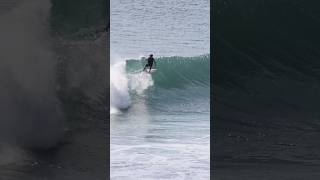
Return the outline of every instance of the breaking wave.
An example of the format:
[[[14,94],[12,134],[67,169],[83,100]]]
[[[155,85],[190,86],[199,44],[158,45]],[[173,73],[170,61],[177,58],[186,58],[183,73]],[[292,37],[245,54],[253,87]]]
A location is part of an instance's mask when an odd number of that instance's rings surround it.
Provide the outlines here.
[[[210,93],[203,93],[203,91],[209,91],[210,81],[210,60],[209,55],[210,54],[192,57],[181,57],[177,56],[169,57],[163,57],[156,59],[156,67],[157,71],[153,73],[147,73],[142,71],[143,68],[146,62],[144,59],[136,60],[138,59],[130,59],[111,65],[111,83],[110,81],[111,92],[110,99],[111,97],[111,114],[121,109],[127,109],[138,99],[148,98],[150,101],[155,100],[159,100],[166,101],[166,103],[170,103],[169,98],[173,101],[178,99],[173,97],[177,95],[177,90],[179,95],[178,98],[185,98],[191,94],[197,93],[198,94],[187,98],[203,97],[207,97]],[[195,92],[194,88],[202,89]],[[192,93],[188,91],[192,89]]]

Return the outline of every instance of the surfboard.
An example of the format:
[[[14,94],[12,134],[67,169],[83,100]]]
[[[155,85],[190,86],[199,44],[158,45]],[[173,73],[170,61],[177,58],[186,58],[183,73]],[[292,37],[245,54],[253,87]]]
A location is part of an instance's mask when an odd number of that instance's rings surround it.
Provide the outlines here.
[[[157,69],[153,68],[151,70],[149,68],[146,68],[144,71],[148,73],[154,73],[154,71],[155,73]],[[151,71],[150,72],[148,71],[150,70]]]

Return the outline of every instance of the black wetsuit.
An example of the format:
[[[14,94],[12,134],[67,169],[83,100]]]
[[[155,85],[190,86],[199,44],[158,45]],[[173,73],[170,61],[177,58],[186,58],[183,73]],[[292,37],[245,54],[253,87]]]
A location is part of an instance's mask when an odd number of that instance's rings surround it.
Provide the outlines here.
[[[149,71],[151,71],[151,69],[153,65],[153,64],[155,61],[153,57],[150,57],[146,60],[149,62],[145,65],[144,69],[144,71],[146,67],[150,67]]]
[[[150,57],[146,60],[148,60],[148,65],[147,63],[146,67],[152,67],[153,66],[154,58],[152,57]]]

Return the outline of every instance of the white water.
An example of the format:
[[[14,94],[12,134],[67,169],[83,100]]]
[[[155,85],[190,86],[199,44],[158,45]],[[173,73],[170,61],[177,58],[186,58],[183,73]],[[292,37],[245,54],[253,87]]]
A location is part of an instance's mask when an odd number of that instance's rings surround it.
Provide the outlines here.
[[[110,114],[118,113],[121,110],[129,108],[131,104],[131,100],[129,91],[133,91],[140,95],[142,95],[144,91],[154,84],[153,82],[151,74],[143,72],[139,72],[131,74],[127,74],[126,69],[126,62],[124,58],[115,57],[110,61],[114,63],[111,65],[110,72]]]
[[[120,62],[111,66],[110,73],[110,81],[111,79],[110,86],[110,113],[114,113],[118,112],[119,109],[125,109],[129,107],[131,103],[131,101],[129,93],[128,80],[126,76],[125,69],[125,64],[124,62]]]

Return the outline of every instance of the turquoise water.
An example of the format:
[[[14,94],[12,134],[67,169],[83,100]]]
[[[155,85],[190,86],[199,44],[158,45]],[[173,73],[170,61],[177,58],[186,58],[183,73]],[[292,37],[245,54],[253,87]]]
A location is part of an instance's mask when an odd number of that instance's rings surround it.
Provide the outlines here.
[[[111,81],[110,85],[111,91],[111,112],[111,179],[209,179],[210,161],[210,105],[209,101],[210,87],[209,26],[209,1],[203,1],[193,2],[188,0],[182,1],[126,1],[111,1]],[[155,54],[157,71],[151,74],[141,71],[146,61],[138,58],[142,55],[147,56],[150,52]],[[151,23],[152,27],[148,28]]]

